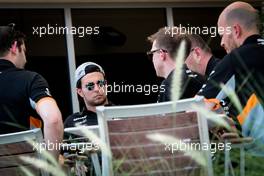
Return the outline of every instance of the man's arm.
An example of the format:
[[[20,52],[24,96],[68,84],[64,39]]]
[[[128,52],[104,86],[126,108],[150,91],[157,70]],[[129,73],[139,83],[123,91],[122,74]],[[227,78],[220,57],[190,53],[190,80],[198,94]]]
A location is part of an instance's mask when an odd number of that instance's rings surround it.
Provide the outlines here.
[[[44,97],[39,100],[36,105],[36,110],[42,119],[44,123],[44,138],[47,145],[48,141],[50,143],[55,145],[53,146],[60,146],[59,143],[61,143],[63,138],[63,127],[62,116],[60,111],[54,99],[50,97]],[[49,152],[56,158],[54,159],[58,159],[59,153],[59,148],[55,148]]]

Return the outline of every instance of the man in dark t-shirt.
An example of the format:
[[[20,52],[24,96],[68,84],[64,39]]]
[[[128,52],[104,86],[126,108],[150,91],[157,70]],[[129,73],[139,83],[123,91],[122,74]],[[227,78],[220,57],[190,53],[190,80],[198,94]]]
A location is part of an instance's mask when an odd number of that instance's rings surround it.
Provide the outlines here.
[[[191,43],[191,49],[189,54],[185,62],[188,68],[194,72],[199,74],[199,75],[203,76],[205,80],[209,77],[210,74],[213,70],[220,60],[220,59],[214,57],[210,48],[200,35],[196,34],[189,34],[185,36],[190,39]]]
[[[192,98],[198,91],[201,87],[205,80],[200,75],[193,72],[186,67],[186,65],[184,65],[183,70],[182,79],[181,79],[183,84],[181,89],[182,89],[181,99],[188,98]],[[161,87],[165,89],[161,89],[158,96],[158,102],[164,102],[172,100],[171,97],[172,82],[173,78],[174,70],[168,75],[168,77],[162,81],[161,86]]]
[[[40,123],[33,123],[43,121],[44,136],[45,142],[53,143],[54,145],[59,143],[62,141],[63,133],[63,126],[61,113],[55,101],[50,94],[48,85],[45,79],[37,73],[24,70],[24,66],[26,62],[26,57],[25,55],[26,49],[24,41],[25,36],[20,32],[15,30],[13,23],[9,26],[0,26],[0,100],[0,134],[16,132],[25,130],[29,130],[32,126],[41,127]],[[50,151],[56,159],[58,156],[58,149],[54,149]],[[31,116],[37,113],[41,119],[37,120]]]
[[[106,84],[105,73],[101,66],[95,63],[91,62],[86,62],[79,66],[75,72],[75,81],[77,92],[81,99],[84,103],[85,105],[82,111],[73,114],[68,117],[67,118],[64,123],[65,128],[72,127],[74,127],[78,125],[98,125],[96,111],[96,106],[102,105],[106,105],[108,104],[108,100],[106,94]]]
[[[101,66],[93,62],[85,62],[78,67],[75,72],[75,83],[78,96],[80,101],[83,101],[84,106],[81,112],[77,112],[67,117],[64,123],[64,127],[67,128],[78,126],[83,126],[98,125],[96,110],[96,106],[105,105],[109,104],[106,93],[107,89],[107,84],[104,70]],[[70,139],[76,140],[77,135],[69,134],[65,133],[64,139]],[[96,175],[90,169],[85,175]],[[86,162],[85,165],[88,166],[90,162]]]

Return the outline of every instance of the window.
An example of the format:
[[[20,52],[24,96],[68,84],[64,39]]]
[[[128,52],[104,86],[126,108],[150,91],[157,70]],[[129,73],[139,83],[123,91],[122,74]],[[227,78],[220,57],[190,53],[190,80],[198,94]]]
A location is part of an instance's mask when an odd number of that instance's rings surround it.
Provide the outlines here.
[[[80,27],[89,27],[93,28],[98,27],[100,32],[98,35],[87,35],[84,37],[74,36],[76,59],[76,66],[88,61],[92,61],[101,65],[105,70],[109,85],[114,89],[108,95],[109,99],[115,104],[137,104],[153,102],[157,102],[157,93],[152,92],[148,92],[146,85],[152,85],[160,83],[155,73],[154,67],[150,60],[147,59],[146,52],[152,47],[146,40],[147,37],[155,32],[160,28],[166,25],[165,9],[73,9],[72,12],[73,26]],[[132,86],[136,89],[140,84],[144,90],[140,93],[139,87],[136,92],[132,90]],[[129,85],[131,85],[131,88],[125,87]]]

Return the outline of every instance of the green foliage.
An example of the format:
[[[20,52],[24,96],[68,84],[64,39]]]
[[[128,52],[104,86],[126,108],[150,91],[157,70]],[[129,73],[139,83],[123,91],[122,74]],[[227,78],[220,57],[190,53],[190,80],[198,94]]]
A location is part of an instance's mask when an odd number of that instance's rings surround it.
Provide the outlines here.
[[[246,151],[245,162],[245,175],[248,176],[263,176],[264,170],[263,165],[264,159],[263,157],[259,157],[253,156],[249,154]],[[213,160],[214,172],[215,176],[223,176],[224,174],[224,153],[222,150],[221,152],[217,152],[215,155],[215,159]],[[235,175],[239,175],[240,165],[240,152],[238,148],[234,149],[233,148],[230,152],[230,157],[232,162],[233,170],[235,174]]]
[[[20,168],[25,175],[28,176],[34,176],[34,175],[30,170],[23,166],[20,166]]]

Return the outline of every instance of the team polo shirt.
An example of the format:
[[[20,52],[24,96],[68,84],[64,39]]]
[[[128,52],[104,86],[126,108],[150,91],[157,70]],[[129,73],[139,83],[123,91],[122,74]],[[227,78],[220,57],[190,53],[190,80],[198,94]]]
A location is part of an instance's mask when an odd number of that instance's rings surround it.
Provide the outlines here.
[[[97,115],[96,112],[90,111],[85,106],[81,112],[79,112],[75,113],[67,117],[64,123],[64,128],[74,127],[79,126],[85,126],[98,125]],[[114,104],[110,101],[107,102],[109,103],[103,106],[113,106]]]
[[[181,94],[180,99],[189,98],[193,98],[201,88],[204,82],[204,78],[188,69],[186,65],[184,65],[181,77],[182,84],[181,89]],[[158,97],[158,102],[163,102],[170,101],[172,100],[171,93],[172,85],[174,70],[168,75],[168,77],[167,78],[163,80],[160,87],[163,87],[161,88]]]
[[[97,114],[95,112],[88,110],[85,108],[80,112],[78,112],[71,115],[67,117],[64,123],[64,128],[66,128],[78,126],[82,125],[86,126],[93,125],[98,125],[97,116]]]
[[[205,73],[205,78],[207,79],[208,78],[210,74],[213,70],[220,60],[220,59],[217,58],[213,56],[212,55],[208,62]]]
[[[16,68],[14,64],[7,60],[0,59],[0,134],[15,132],[24,130],[28,130],[30,127],[30,118],[34,114],[36,114],[35,110],[35,106],[38,101],[42,98],[51,96],[49,92],[48,85],[46,81],[42,76],[37,73],[29,71],[22,69]]]
[[[224,105],[228,115],[232,117],[235,117],[242,127],[242,135],[245,136],[253,137],[256,143],[258,143],[264,146],[264,113],[263,109],[264,91],[264,39],[258,35],[252,35],[246,39],[242,45],[224,57],[211,73],[207,82],[197,94],[202,95],[206,98],[215,102],[220,101],[222,105]],[[220,82],[230,89],[234,90],[238,97],[242,106],[242,112],[238,111],[228,97],[226,92],[223,91],[219,86]],[[250,148],[260,155],[264,155],[263,149],[254,147]]]

